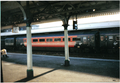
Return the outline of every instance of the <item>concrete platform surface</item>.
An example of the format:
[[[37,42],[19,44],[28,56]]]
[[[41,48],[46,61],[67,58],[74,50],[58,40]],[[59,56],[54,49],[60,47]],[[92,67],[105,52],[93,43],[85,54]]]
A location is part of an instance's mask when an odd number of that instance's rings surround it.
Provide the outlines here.
[[[30,79],[28,78],[27,77],[27,54],[13,53],[8,53],[9,58],[4,58],[2,57],[3,81],[6,82],[120,82],[119,77],[119,60],[104,59],[86,58],[70,57],[70,66],[66,67],[62,64],[64,64],[65,57],[61,56],[57,56],[39,55],[33,54],[33,67],[34,77]]]

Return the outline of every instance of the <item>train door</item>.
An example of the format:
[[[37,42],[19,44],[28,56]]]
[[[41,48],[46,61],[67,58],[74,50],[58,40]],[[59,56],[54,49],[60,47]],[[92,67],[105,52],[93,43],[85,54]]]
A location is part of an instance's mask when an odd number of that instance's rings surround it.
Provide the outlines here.
[[[16,38],[15,36],[13,40],[14,46],[14,51],[16,51]]]
[[[94,36],[95,38],[95,43],[94,41],[95,45],[95,48],[96,52],[99,52],[100,48],[100,33],[98,31],[97,34],[96,32]],[[101,35],[101,37],[102,37],[102,36]]]
[[[83,40],[83,44],[88,44],[87,40],[88,40],[86,35],[85,37],[84,35]]]
[[[88,46],[88,41],[89,41],[87,36],[83,36],[83,42],[82,46],[85,53],[88,53],[90,50]]]
[[[115,39],[113,44],[115,49],[118,49],[119,47],[120,38],[118,34],[117,36],[116,34]]]
[[[16,43],[17,51],[21,51],[22,52],[26,51],[26,46],[25,48],[24,42],[27,41],[22,39],[25,37],[19,37],[17,38],[16,39]]]
[[[76,43],[76,47],[81,45],[82,44],[80,36],[76,37],[73,37],[72,40],[73,41],[77,42]]]
[[[108,43],[107,42],[108,40],[107,35],[103,34],[101,34],[100,37],[100,52],[103,53],[107,52],[107,47]]]
[[[113,35],[109,35],[108,38],[108,42],[107,47],[108,49],[112,49],[113,47],[114,40],[114,36]]]
[[[101,35],[100,38],[100,47],[103,48],[105,47],[105,41],[106,43],[105,38],[105,36]]]

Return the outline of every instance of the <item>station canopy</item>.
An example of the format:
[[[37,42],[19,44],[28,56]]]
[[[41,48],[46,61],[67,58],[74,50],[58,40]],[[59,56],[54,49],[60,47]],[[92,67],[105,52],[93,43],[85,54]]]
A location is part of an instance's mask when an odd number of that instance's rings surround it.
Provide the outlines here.
[[[65,17],[65,15],[71,15],[69,16],[79,15],[83,15],[89,13],[93,13],[97,12],[98,13],[102,11],[109,11],[118,10],[119,12],[119,1],[1,1],[1,25],[2,27],[11,25],[16,24],[26,23],[25,22],[24,17],[22,12],[20,8],[19,9],[19,5],[21,5],[23,9],[24,9],[27,16],[27,19],[31,20],[31,22],[40,22],[44,20],[53,19],[61,19]]]

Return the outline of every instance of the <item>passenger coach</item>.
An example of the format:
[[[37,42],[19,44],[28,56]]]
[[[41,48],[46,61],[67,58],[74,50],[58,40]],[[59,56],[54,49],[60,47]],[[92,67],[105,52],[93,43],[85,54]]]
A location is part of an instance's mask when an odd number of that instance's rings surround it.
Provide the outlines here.
[[[114,53],[118,53],[120,48],[119,47],[120,38],[119,31],[116,29],[105,30],[103,29],[104,30],[90,31],[73,31],[69,32],[68,37],[68,41],[69,51],[73,53],[80,52],[93,52],[91,53],[97,52],[101,52],[101,53],[105,52]],[[56,33],[40,34],[33,34],[31,39],[32,43],[32,47],[33,51],[60,51],[64,52],[64,34],[63,32],[58,33],[57,31]],[[1,48],[4,48],[8,50],[8,51],[12,50],[13,51],[26,51],[27,41],[26,36],[24,35],[20,36],[12,36],[4,38],[1,39]]]
[[[89,32],[91,33],[85,32],[76,32],[74,33],[70,33],[68,37],[68,45],[70,49],[70,51],[80,51],[80,49],[83,50],[88,51],[98,49],[99,44],[97,44],[99,41],[99,33],[95,32]],[[57,51],[64,51],[64,45],[65,47],[64,38],[64,34],[50,34],[52,35],[48,34],[50,35],[36,36],[38,37],[32,37],[31,42],[32,40],[32,44],[33,50],[42,50]],[[24,38],[23,37],[24,45],[27,46],[27,40],[28,39]]]

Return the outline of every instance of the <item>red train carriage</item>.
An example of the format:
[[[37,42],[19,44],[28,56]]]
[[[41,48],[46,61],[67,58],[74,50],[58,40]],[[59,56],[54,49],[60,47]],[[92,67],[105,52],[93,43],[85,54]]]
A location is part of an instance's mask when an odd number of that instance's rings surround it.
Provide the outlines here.
[[[58,51],[64,50],[64,45],[65,47],[64,43],[65,44],[64,40],[64,36],[56,36],[54,37],[35,37],[31,38],[33,50],[48,50],[52,51],[53,50],[57,50],[58,48]],[[77,38],[77,36],[68,36],[68,46],[70,47],[74,47],[75,45],[75,40],[72,39]],[[23,40],[24,41],[24,45],[27,46],[27,41],[25,37]]]
[[[81,32],[79,33],[69,34],[68,39],[68,44],[70,52],[76,52],[76,51],[78,52],[82,50],[85,50],[87,52],[91,50],[99,50],[96,48],[99,48],[99,39],[98,41],[99,37],[99,33],[95,32]],[[64,41],[64,35],[62,34],[56,34],[55,36],[55,34],[51,36],[49,35],[44,36],[46,35],[44,35],[40,37],[41,36],[35,37],[33,37],[31,38],[33,50],[37,50],[52,51],[64,51],[65,42]],[[27,46],[27,41],[25,37],[23,40],[24,41],[24,45]]]

